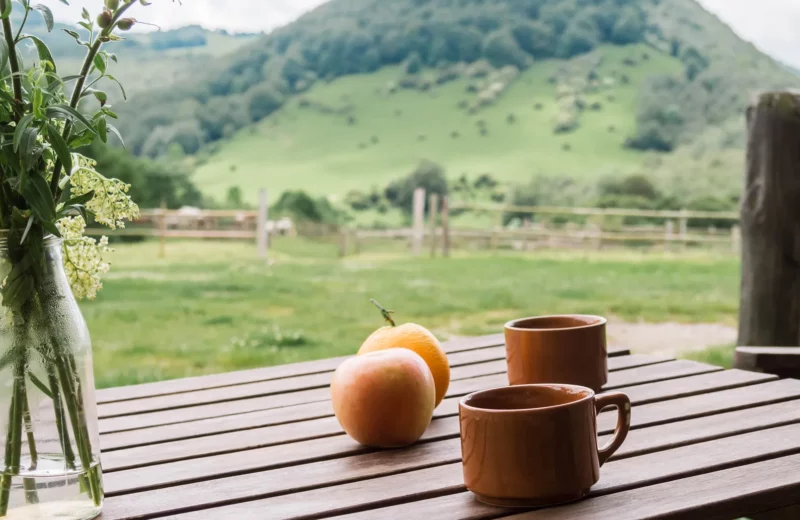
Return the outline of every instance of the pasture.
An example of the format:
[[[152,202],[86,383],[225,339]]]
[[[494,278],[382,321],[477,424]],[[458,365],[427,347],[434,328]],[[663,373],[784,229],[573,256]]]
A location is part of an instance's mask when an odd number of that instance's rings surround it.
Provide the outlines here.
[[[81,304],[93,338],[97,385],[106,387],[344,355],[355,352],[365,337],[383,323],[368,299],[374,298],[395,311],[399,322],[411,321],[426,325],[441,338],[499,332],[506,320],[523,315],[554,313],[596,313],[627,321],[702,323],[709,322],[735,323],[738,303],[739,260],[727,253],[689,252],[678,254],[628,251],[588,252],[457,252],[452,259],[412,258],[399,249],[375,250],[340,260],[337,245],[290,238],[276,239],[269,264],[257,260],[252,243],[202,241],[168,242],[166,259],[159,259],[157,241],[118,245],[111,257],[113,265],[98,300]]]

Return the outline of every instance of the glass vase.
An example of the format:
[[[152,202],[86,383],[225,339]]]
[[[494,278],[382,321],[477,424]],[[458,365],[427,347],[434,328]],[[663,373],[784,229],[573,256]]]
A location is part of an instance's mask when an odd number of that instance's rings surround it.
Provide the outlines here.
[[[34,520],[88,520],[99,515],[103,500],[102,475],[100,465],[98,424],[96,406],[91,345],[88,330],[65,275],[60,239],[47,238],[42,242],[41,269],[28,281],[30,297],[22,307],[13,310],[0,304],[0,439],[5,440],[0,477],[0,518]],[[0,276],[6,289],[16,276],[12,270],[24,267],[11,262],[5,237],[0,234]]]

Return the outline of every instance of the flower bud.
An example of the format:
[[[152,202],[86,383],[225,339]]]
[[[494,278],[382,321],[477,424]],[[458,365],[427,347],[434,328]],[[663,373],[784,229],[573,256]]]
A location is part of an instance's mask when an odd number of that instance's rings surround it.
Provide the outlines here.
[[[136,22],[136,20],[131,18],[123,18],[122,20],[121,18],[117,24],[118,28],[123,31],[127,31],[131,29]]]
[[[113,20],[113,16],[111,12],[106,9],[97,17],[97,23],[100,28],[105,29],[111,26]]]
[[[119,7],[119,0],[105,0],[105,5],[109,10],[114,11]]]

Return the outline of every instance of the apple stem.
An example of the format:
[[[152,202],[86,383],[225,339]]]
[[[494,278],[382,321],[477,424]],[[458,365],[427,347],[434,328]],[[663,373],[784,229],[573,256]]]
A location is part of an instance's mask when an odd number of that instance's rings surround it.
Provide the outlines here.
[[[376,306],[380,311],[383,317],[393,328],[396,324],[391,316],[395,311],[385,309],[383,306],[374,299],[371,299],[370,302]]]

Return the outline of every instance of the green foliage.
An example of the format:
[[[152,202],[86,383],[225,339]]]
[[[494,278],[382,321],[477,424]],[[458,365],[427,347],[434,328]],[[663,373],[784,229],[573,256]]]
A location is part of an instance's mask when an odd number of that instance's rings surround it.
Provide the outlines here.
[[[444,174],[444,170],[440,165],[428,160],[422,160],[414,172],[407,177],[391,183],[385,190],[385,197],[392,205],[401,209],[406,213],[410,214],[413,208],[413,198],[415,189],[420,188],[424,188],[427,194],[438,194],[440,197],[446,195],[448,191],[448,185],[447,180]]]
[[[331,205],[327,198],[321,197],[315,199],[304,192],[299,191],[289,191],[283,193],[278,201],[274,206],[274,211],[279,215],[289,216],[296,221],[301,222],[309,222],[317,224],[327,224],[336,225],[342,222],[343,217],[342,213]]]
[[[134,157],[128,151],[108,146],[101,143],[95,143],[86,151],[86,155],[97,161],[97,169],[107,176],[119,179],[132,186],[129,193],[142,207],[153,208],[160,207],[163,201],[170,208],[179,208],[183,206],[202,206],[203,197],[191,180],[191,173],[177,164]]]
[[[244,51],[206,72],[192,74],[191,80],[146,99],[137,99],[129,113],[135,121],[128,126],[133,152],[154,155],[163,153],[169,146],[144,146],[150,135],[160,127],[169,128],[187,120],[199,120],[205,141],[215,141],[253,121],[266,117],[281,105],[283,99],[307,90],[317,77],[328,80],[347,75],[369,73],[386,66],[405,63],[407,75],[417,75],[422,68],[477,62],[485,58],[494,68],[510,65],[523,70],[534,60],[556,55],[570,57],[591,51],[601,43],[614,41],[628,43],[643,41],[647,17],[638,4],[608,0],[461,0],[457,2],[404,0],[377,3],[371,0],[340,1],[328,3],[288,26],[275,31]],[[244,95],[247,118],[236,117],[229,123],[221,125],[208,122],[204,116],[208,105],[215,104],[230,107],[239,106]],[[158,134],[168,144],[182,135],[171,131]],[[179,104],[190,105],[193,109],[172,109]],[[194,40],[186,33],[187,45]],[[229,124],[230,132],[221,131]]]
[[[626,142],[629,147],[642,150],[672,151],[678,143],[683,131],[685,121],[680,106],[676,103],[677,93],[682,87],[681,81],[669,77],[659,77],[648,81],[640,97],[637,115],[637,133]]]
[[[522,69],[526,67],[530,61],[530,57],[521,49],[512,35],[505,31],[498,31],[489,36],[486,41],[484,50],[484,54],[488,60],[494,67],[499,68],[509,65]]]

